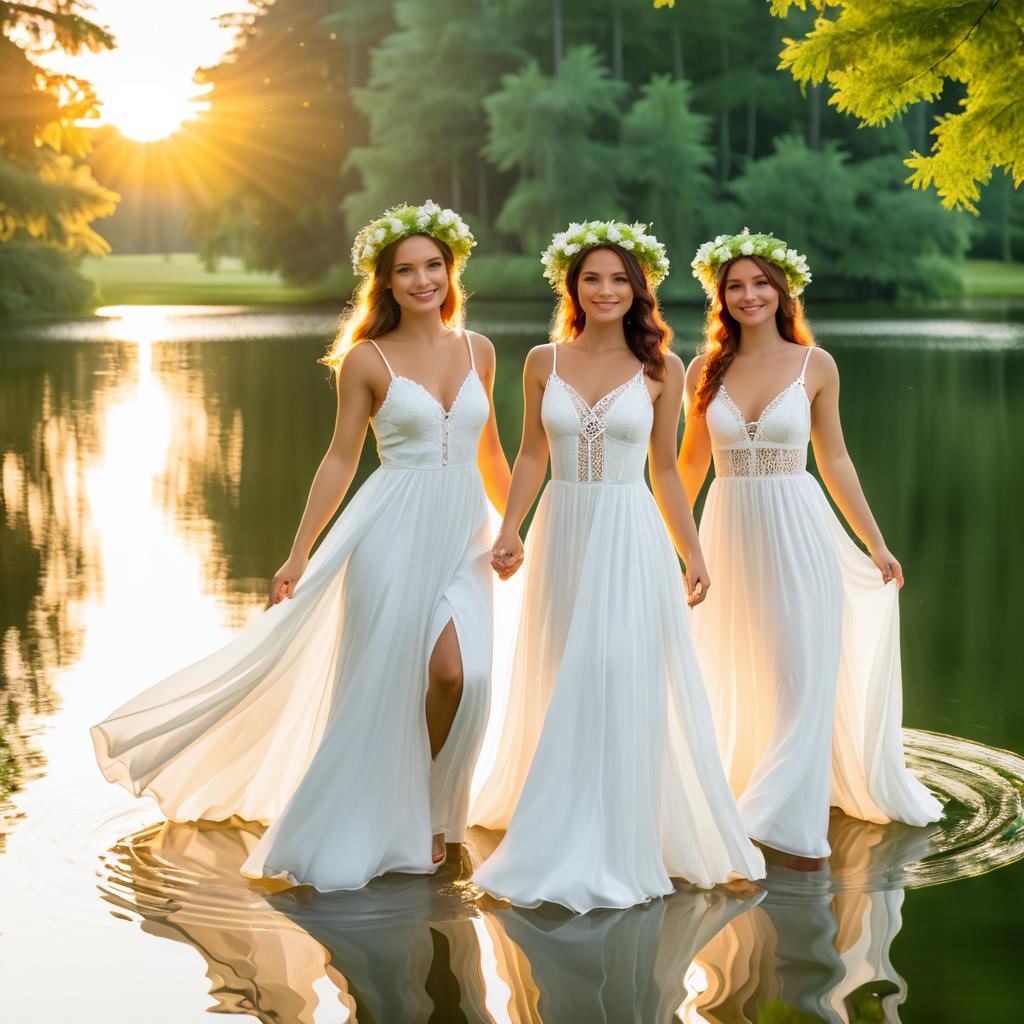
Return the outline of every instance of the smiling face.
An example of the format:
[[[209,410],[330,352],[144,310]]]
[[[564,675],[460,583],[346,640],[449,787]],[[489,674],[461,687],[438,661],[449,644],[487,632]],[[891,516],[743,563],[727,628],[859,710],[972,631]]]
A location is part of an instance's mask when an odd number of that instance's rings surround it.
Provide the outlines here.
[[[388,285],[395,300],[403,311],[418,313],[440,309],[449,291],[449,274],[441,249],[431,238],[421,235],[414,235],[402,240],[395,249],[394,260],[388,279]]]
[[[728,313],[743,327],[756,327],[774,318],[779,307],[780,294],[766,272],[754,259],[742,258],[733,261],[727,269],[722,294]]]
[[[602,322],[607,323],[622,319],[633,305],[634,293],[624,263],[618,254],[608,249],[595,249],[585,256],[580,268],[577,285],[579,304],[589,323]]]

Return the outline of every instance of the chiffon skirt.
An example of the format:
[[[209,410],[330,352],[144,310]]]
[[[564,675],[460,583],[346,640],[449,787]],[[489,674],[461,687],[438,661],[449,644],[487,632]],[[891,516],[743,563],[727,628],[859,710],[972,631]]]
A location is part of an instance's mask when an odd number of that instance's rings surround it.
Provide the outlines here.
[[[268,609],[227,646],[144,691],[91,730],[99,764],[107,779],[155,799],[168,820],[241,818],[271,824],[242,869],[247,876],[273,876],[325,890],[358,888],[385,871],[431,872],[431,834],[443,831],[450,843],[464,840],[471,774],[487,720],[491,650],[490,529],[481,479],[475,465],[436,470],[381,467],[364,483],[318,547],[292,598]],[[432,763],[424,713],[429,655],[447,621],[454,621],[461,649],[464,681],[461,702],[445,746]]]
[[[475,875],[478,884],[491,893],[527,908],[549,900],[581,913],[598,907],[623,908],[673,891],[670,875],[706,887],[737,877],[762,876],[763,858],[747,839],[718,757],[710,711],[689,637],[683,583],[676,556],[651,493],[643,484],[584,484],[552,480],[543,495],[527,540],[522,605],[504,724],[491,773],[473,803],[472,822],[508,833]]]
[[[815,479],[807,473],[794,476],[716,478],[710,489],[700,525],[701,544],[713,583],[708,599],[690,613],[694,640],[713,709],[721,753],[749,835],[775,849],[813,858],[829,856],[827,832],[830,804],[861,820],[923,825],[940,817],[941,805],[906,768],[902,740],[902,691],[897,584],[882,584],[878,569],[847,535]]]

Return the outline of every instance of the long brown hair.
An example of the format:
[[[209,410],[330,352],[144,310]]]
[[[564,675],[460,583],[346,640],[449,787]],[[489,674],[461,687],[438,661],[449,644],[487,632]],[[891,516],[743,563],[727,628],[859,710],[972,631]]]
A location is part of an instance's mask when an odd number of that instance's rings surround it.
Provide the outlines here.
[[[396,328],[400,321],[401,309],[388,286],[394,265],[398,247],[405,238],[390,243],[381,250],[372,275],[363,279],[340,319],[337,334],[328,352],[320,361],[337,370],[347,353],[360,341],[374,339]],[[448,290],[440,308],[441,319],[446,327],[461,327],[463,323],[465,296],[452,251],[444,241],[427,234],[422,234],[436,245],[444,260],[448,279]]]
[[[609,249],[621,258],[633,292],[633,303],[622,321],[628,348],[643,365],[645,373],[653,379],[660,380],[666,375],[664,353],[669,350],[672,332],[662,316],[657,301],[641,266],[634,255],[617,244],[608,243],[589,248],[579,255],[569,268],[552,321],[551,338],[557,344],[569,343],[582,332],[586,322],[586,315],[580,304],[578,290],[579,279],[586,256],[600,249]]]
[[[716,291],[709,304],[706,317],[704,345],[701,350],[707,357],[696,393],[695,410],[700,416],[705,414],[738,350],[740,339],[740,325],[729,312],[725,299],[725,287],[730,267],[739,259],[749,259],[756,263],[779,296],[779,304],[776,314],[776,325],[780,335],[787,341],[801,346],[815,346],[815,340],[805,319],[802,304],[799,299],[791,294],[786,276],[782,269],[757,255],[738,257],[723,264],[719,271]]]

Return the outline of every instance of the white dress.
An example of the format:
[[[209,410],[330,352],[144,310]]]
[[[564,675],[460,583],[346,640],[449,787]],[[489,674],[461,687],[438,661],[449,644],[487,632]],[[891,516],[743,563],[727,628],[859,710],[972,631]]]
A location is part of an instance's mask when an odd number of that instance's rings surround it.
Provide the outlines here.
[[[272,824],[242,869],[250,877],[273,876],[325,890],[352,889],[387,871],[432,872],[431,835],[443,831],[450,843],[464,840],[471,774],[487,719],[492,637],[490,531],[485,495],[476,462],[479,437],[489,415],[489,401],[475,367],[468,338],[470,368],[448,412],[420,383],[393,373],[385,400],[371,421],[382,465],[364,482],[316,550],[293,596],[268,609],[227,646],[144,691],[91,730],[104,776],[154,800],[170,820],[226,819],[233,816]],[[449,619],[455,623],[463,662],[463,693],[450,735],[432,763],[424,712],[429,654]]]
[[[775,849],[812,858],[829,856],[827,833],[830,804],[859,819],[883,823],[893,819],[919,826],[938,819],[942,806],[906,769],[901,734],[902,701],[897,584],[882,584],[878,569],[847,535],[815,479],[805,469],[812,417],[803,378],[813,349],[808,349],[799,377],[771,401],[757,421],[747,424],[723,384],[708,407],[706,417],[716,470],[700,523],[701,544],[713,583],[707,600],[692,611],[693,636],[714,712],[722,756],[749,835]]]
[[[643,474],[654,413],[642,370],[591,407],[556,372],[557,349],[542,401],[542,418],[550,449],[552,478],[540,500],[526,544],[523,599],[507,709],[495,763],[470,812],[473,823],[508,832],[474,879],[488,892],[526,908],[549,900],[581,913],[596,908],[623,908],[672,892],[671,875],[705,887],[739,877],[763,876],[763,858],[746,837],[717,752],[710,711],[689,637],[683,578],[668,533]]]

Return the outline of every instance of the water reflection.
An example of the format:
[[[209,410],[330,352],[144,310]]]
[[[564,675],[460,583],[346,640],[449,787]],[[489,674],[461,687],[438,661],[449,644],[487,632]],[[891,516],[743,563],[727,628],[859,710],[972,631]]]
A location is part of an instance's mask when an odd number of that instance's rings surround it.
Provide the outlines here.
[[[1024,429],[1024,349],[1015,324],[815,321],[843,368],[846,436],[877,514],[911,578],[902,601],[907,721],[986,741],[988,747],[927,733],[909,734],[911,764],[941,793],[948,810],[939,830],[834,826],[830,870],[813,876],[774,864],[766,895],[756,907],[687,891],[650,907],[578,920],[544,912],[478,911],[459,864],[434,880],[387,879],[363,892],[303,902],[301,892],[265,896],[237,875],[257,830],[170,826],[134,832],[157,814],[99,779],[84,735],[87,726],[144,685],[222,642],[262,604],[266,579],[286,551],[333,421],[334,399],[318,358],[334,314],[109,310],[105,319],[43,327],[0,345],[0,739],[0,844],[12,832],[0,862],[0,959],[19,975],[4,997],[15,1017],[30,1020],[59,960],[83,1020],[124,1019],[114,1007],[131,1006],[152,1020],[201,1020],[207,987],[218,1011],[265,1021],[417,1020],[590,1021],[897,1020],[904,1000],[938,1020],[957,996],[972,1015],[996,1020],[1014,997],[1019,868],[917,894],[904,926],[904,890],[979,874],[1023,855],[1024,764],[994,747],[1018,745],[1024,726],[1014,622],[1024,617],[1024,536],[1015,521],[1024,486],[1013,448]],[[548,309],[502,308],[491,321],[475,306],[498,345],[498,413],[509,448],[517,442],[522,354],[542,333]],[[697,316],[674,319],[682,349],[693,350]],[[469,859],[485,856],[495,837],[475,834]],[[103,858],[99,901],[94,888],[97,855],[129,831]],[[153,981],[166,982],[167,1003],[152,1006]],[[375,462],[370,442],[357,483]],[[889,949],[902,925],[894,968]]]
[[[801,872],[779,857],[770,865],[765,894],[748,901],[687,888],[643,907],[575,916],[551,905],[534,910],[480,908],[467,874],[494,844],[494,835],[477,830],[462,858],[429,877],[390,874],[359,891],[321,894],[302,887],[268,895],[238,873],[262,831],[244,823],[188,825],[167,823],[126,838],[105,856],[100,891],[117,915],[137,922],[145,932],[189,944],[203,957],[216,1012],[250,1014],[260,1021],[354,1021],[418,1024],[440,1021],[572,1023],[579,1021],[752,1023],[760,1020],[850,1022],[895,1021],[908,991],[889,954],[902,922],[903,890],[889,881],[926,856],[941,838],[941,825],[923,829],[865,824],[836,814],[829,831],[833,854],[826,869]]]

